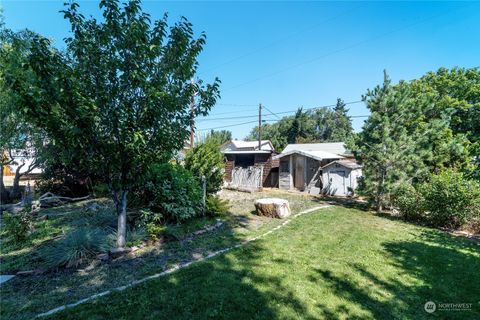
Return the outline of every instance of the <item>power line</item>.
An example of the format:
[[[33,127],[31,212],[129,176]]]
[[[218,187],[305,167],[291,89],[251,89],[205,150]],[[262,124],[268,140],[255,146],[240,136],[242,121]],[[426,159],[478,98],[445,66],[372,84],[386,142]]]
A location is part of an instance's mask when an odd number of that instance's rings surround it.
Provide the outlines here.
[[[241,119],[248,118],[255,118],[259,116],[257,115],[247,115],[245,116],[228,117],[214,118],[209,118],[199,119],[196,121],[206,121],[225,120]],[[272,112],[266,107],[262,105],[262,107],[269,111],[271,113],[278,118],[281,118],[277,115],[282,114],[288,114],[297,112],[298,109],[294,110],[280,112],[274,113]],[[304,109],[302,110],[307,111],[323,108],[331,108],[336,106],[336,104],[330,104],[332,105],[326,105],[317,107],[313,107]],[[356,101],[346,102],[345,105],[348,105],[355,104],[363,102],[363,100],[358,100]]]
[[[281,118],[276,114],[271,111],[265,106],[262,107],[264,108],[273,115],[277,117],[279,119]]]
[[[196,131],[208,131],[212,130],[225,128],[237,126],[253,123],[257,123],[258,121],[254,120],[256,121],[251,121],[239,123],[228,125],[215,127],[203,129],[199,129]],[[262,122],[267,121],[277,121],[275,120],[262,120]]]
[[[355,43],[327,53],[318,57],[296,64],[290,66],[271,73],[253,79],[253,80],[245,82],[239,84],[223,90],[226,91],[238,88],[260,80],[274,76],[282,73],[289,70],[297,68],[306,64],[309,64],[316,61],[327,57],[334,54],[342,52],[372,41],[404,30],[438,17],[446,14],[452,11],[444,11],[442,13],[430,16],[424,19],[419,20],[415,22],[393,30],[383,33],[381,33],[375,36]]]
[[[254,104],[240,104],[224,103],[218,103],[215,105],[231,106],[237,106],[241,107],[246,106],[258,106]]]
[[[279,38],[271,42],[266,45],[253,50],[244,54],[238,56],[219,64],[204,71],[206,74],[220,67],[224,66],[242,59],[262,51],[273,46],[277,44],[282,43],[287,39],[293,38],[301,34],[316,28],[324,24],[335,20],[351,12],[356,10],[364,5],[362,4],[350,9],[330,18],[320,21],[320,22],[292,33],[291,34],[281,38]]]

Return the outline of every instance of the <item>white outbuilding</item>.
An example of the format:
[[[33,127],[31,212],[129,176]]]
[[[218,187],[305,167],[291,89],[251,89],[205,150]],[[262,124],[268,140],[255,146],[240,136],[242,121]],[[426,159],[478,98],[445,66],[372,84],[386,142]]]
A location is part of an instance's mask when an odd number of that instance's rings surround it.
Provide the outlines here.
[[[362,166],[351,160],[347,159],[339,160],[331,162],[324,166],[322,168],[323,193],[325,194],[339,196],[352,196],[358,184],[358,178],[362,176]]]

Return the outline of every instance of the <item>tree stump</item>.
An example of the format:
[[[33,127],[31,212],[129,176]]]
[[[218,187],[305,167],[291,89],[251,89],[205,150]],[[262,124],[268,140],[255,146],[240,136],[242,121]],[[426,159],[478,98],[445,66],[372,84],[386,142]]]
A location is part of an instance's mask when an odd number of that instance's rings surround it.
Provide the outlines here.
[[[278,218],[284,218],[288,217],[291,213],[288,201],[283,199],[275,198],[264,198],[255,200],[254,204],[258,215],[271,217]]]

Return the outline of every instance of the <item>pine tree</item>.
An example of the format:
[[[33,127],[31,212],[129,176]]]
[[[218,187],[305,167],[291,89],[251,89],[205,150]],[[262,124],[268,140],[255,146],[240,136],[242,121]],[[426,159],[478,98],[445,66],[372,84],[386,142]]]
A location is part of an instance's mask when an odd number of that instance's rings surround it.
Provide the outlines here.
[[[423,171],[424,164],[416,151],[415,137],[408,133],[408,124],[415,115],[409,112],[412,101],[409,97],[409,87],[404,82],[394,87],[385,72],[383,86],[378,86],[373,90],[369,90],[363,98],[371,112],[371,116],[367,120],[353,147],[363,165],[363,189],[370,197],[378,211],[381,211],[385,205],[389,204],[390,194],[398,184]]]

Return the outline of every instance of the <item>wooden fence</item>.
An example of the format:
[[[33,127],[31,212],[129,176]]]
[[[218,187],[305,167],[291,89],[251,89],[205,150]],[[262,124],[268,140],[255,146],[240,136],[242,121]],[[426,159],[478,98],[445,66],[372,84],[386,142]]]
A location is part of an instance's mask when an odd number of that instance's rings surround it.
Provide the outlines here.
[[[256,191],[262,189],[263,171],[263,166],[251,166],[246,168],[240,167],[234,167],[232,171],[232,181],[228,185],[229,188],[247,191]]]

